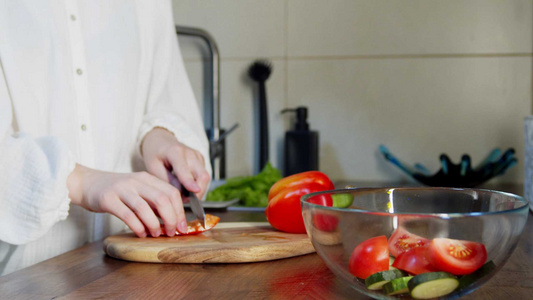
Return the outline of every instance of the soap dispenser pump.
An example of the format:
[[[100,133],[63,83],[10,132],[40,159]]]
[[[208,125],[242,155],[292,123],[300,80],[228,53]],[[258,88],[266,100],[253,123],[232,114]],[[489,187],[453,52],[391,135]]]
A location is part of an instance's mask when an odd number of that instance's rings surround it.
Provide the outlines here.
[[[284,156],[284,176],[288,176],[294,174],[314,170],[318,170],[319,160],[319,145],[318,132],[309,130],[309,123],[307,122],[308,110],[304,105],[296,108],[282,110],[281,113],[291,112],[295,112],[296,116],[296,121],[294,125],[294,129],[287,131],[285,135]]]

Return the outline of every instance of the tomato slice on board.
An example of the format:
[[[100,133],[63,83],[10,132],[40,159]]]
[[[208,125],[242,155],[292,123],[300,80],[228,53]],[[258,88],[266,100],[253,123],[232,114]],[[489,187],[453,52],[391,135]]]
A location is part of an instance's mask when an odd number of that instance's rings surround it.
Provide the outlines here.
[[[206,224],[206,228],[203,228],[199,220],[195,220],[188,222],[187,227],[187,233],[181,233],[178,231],[176,231],[176,235],[192,235],[201,233],[207,231],[211,229],[219,222],[220,218],[216,216],[208,214],[206,214],[205,217]],[[166,235],[165,230],[163,225],[161,226],[162,234],[162,235]]]
[[[389,239],[389,242],[388,242],[390,254],[395,257],[397,257],[401,254],[411,249],[429,244],[430,240],[411,233],[406,230],[400,226],[393,233]]]
[[[430,263],[426,257],[426,252],[429,246],[424,246],[416,247],[402,253],[396,257],[392,265],[392,266],[396,268],[407,272],[411,274],[418,275],[424,273],[439,271],[433,267]]]
[[[389,253],[387,239],[385,236],[378,236],[364,241],[355,247],[350,257],[349,264],[349,270],[351,274],[359,278],[364,279],[373,274],[382,271],[389,270]]]
[[[330,190],[334,190],[334,185],[331,181],[327,175],[319,171],[308,171],[288,176],[278,181],[273,185],[269,191],[268,199],[270,201],[278,194],[283,190],[289,188],[300,186],[311,183],[322,186],[321,191]]]
[[[427,258],[434,268],[456,275],[465,275],[473,272],[482,266],[486,262],[487,254],[485,247],[483,244],[470,241],[441,238],[434,238],[429,245],[427,253]]]

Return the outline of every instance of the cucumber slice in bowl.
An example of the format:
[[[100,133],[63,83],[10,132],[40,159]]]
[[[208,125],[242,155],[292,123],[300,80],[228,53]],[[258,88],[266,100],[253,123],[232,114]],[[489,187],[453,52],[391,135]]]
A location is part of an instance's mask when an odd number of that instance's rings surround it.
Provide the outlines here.
[[[408,274],[400,270],[395,269],[393,270],[388,270],[380,272],[375,273],[371,275],[365,279],[365,283],[366,287],[370,290],[380,290],[384,284],[385,284],[392,280],[397,278],[404,277]]]
[[[405,276],[407,277],[403,277],[391,280],[391,281],[383,285],[382,289],[385,294],[390,296],[395,295],[407,293],[409,292],[408,285],[408,283],[413,276]]]
[[[413,277],[408,283],[408,287],[412,298],[417,299],[429,299],[443,296],[447,295],[457,289],[459,285],[459,281],[455,275],[445,272],[431,272],[429,273],[424,273]]]
[[[474,272],[474,273],[462,276],[459,280],[460,283],[459,288],[462,289],[466,288],[480,279],[485,276],[491,273],[496,267],[496,266],[493,261],[489,261],[480,268]]]

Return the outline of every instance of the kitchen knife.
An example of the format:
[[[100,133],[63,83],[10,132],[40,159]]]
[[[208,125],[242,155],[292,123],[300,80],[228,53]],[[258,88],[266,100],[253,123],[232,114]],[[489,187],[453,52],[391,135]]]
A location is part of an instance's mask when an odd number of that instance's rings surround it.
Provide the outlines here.
[[[186,189],[184,187],[182,194],[184,197],[188,197],[190,202],[190,206],[194,214],[199,221],[203,228],[206,228],[205,213],[204,209],[201,203],[201,202],[195,194],[190,192]]]

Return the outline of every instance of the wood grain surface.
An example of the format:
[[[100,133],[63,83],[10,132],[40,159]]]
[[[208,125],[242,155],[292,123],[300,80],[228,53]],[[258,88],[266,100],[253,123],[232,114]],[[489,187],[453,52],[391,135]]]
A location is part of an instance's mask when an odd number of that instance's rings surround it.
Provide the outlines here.
[[[139,238],[132,233],[110,236],[104,240],[104,249],[107,254],[112,257],[129,261],[164,263],[236,263],[266,261],[308,254],[315,251],[310,240],[306,234],[290,234],[278,231],[273,228],[267,223],[247,223],[234,222],[230,223],[220,223],[214,228],[202,234],[170,237],[163,236],[155,238],[151,237]]]
[[[0,299],[181,299],[350,299],[367,300],[372,299],[349,287],[340,277],[334,275],[316,253],[265,262],[230,264],[186,264],[144,263],[132,262],[111,258],[103,252],[103,241],[97,241],[22,270],[0,277]],[[525,230],[515,251],[500,271],[483,286],[472,293],[461,298],[467,300],[533,299],[533,215],[530,213]],[[265,213],[250,212],[224,211],[215,213],[225,222],[265,222]],[[521,186],[497,186],[492,189],[502,190],[520,194],[522,190]]]

